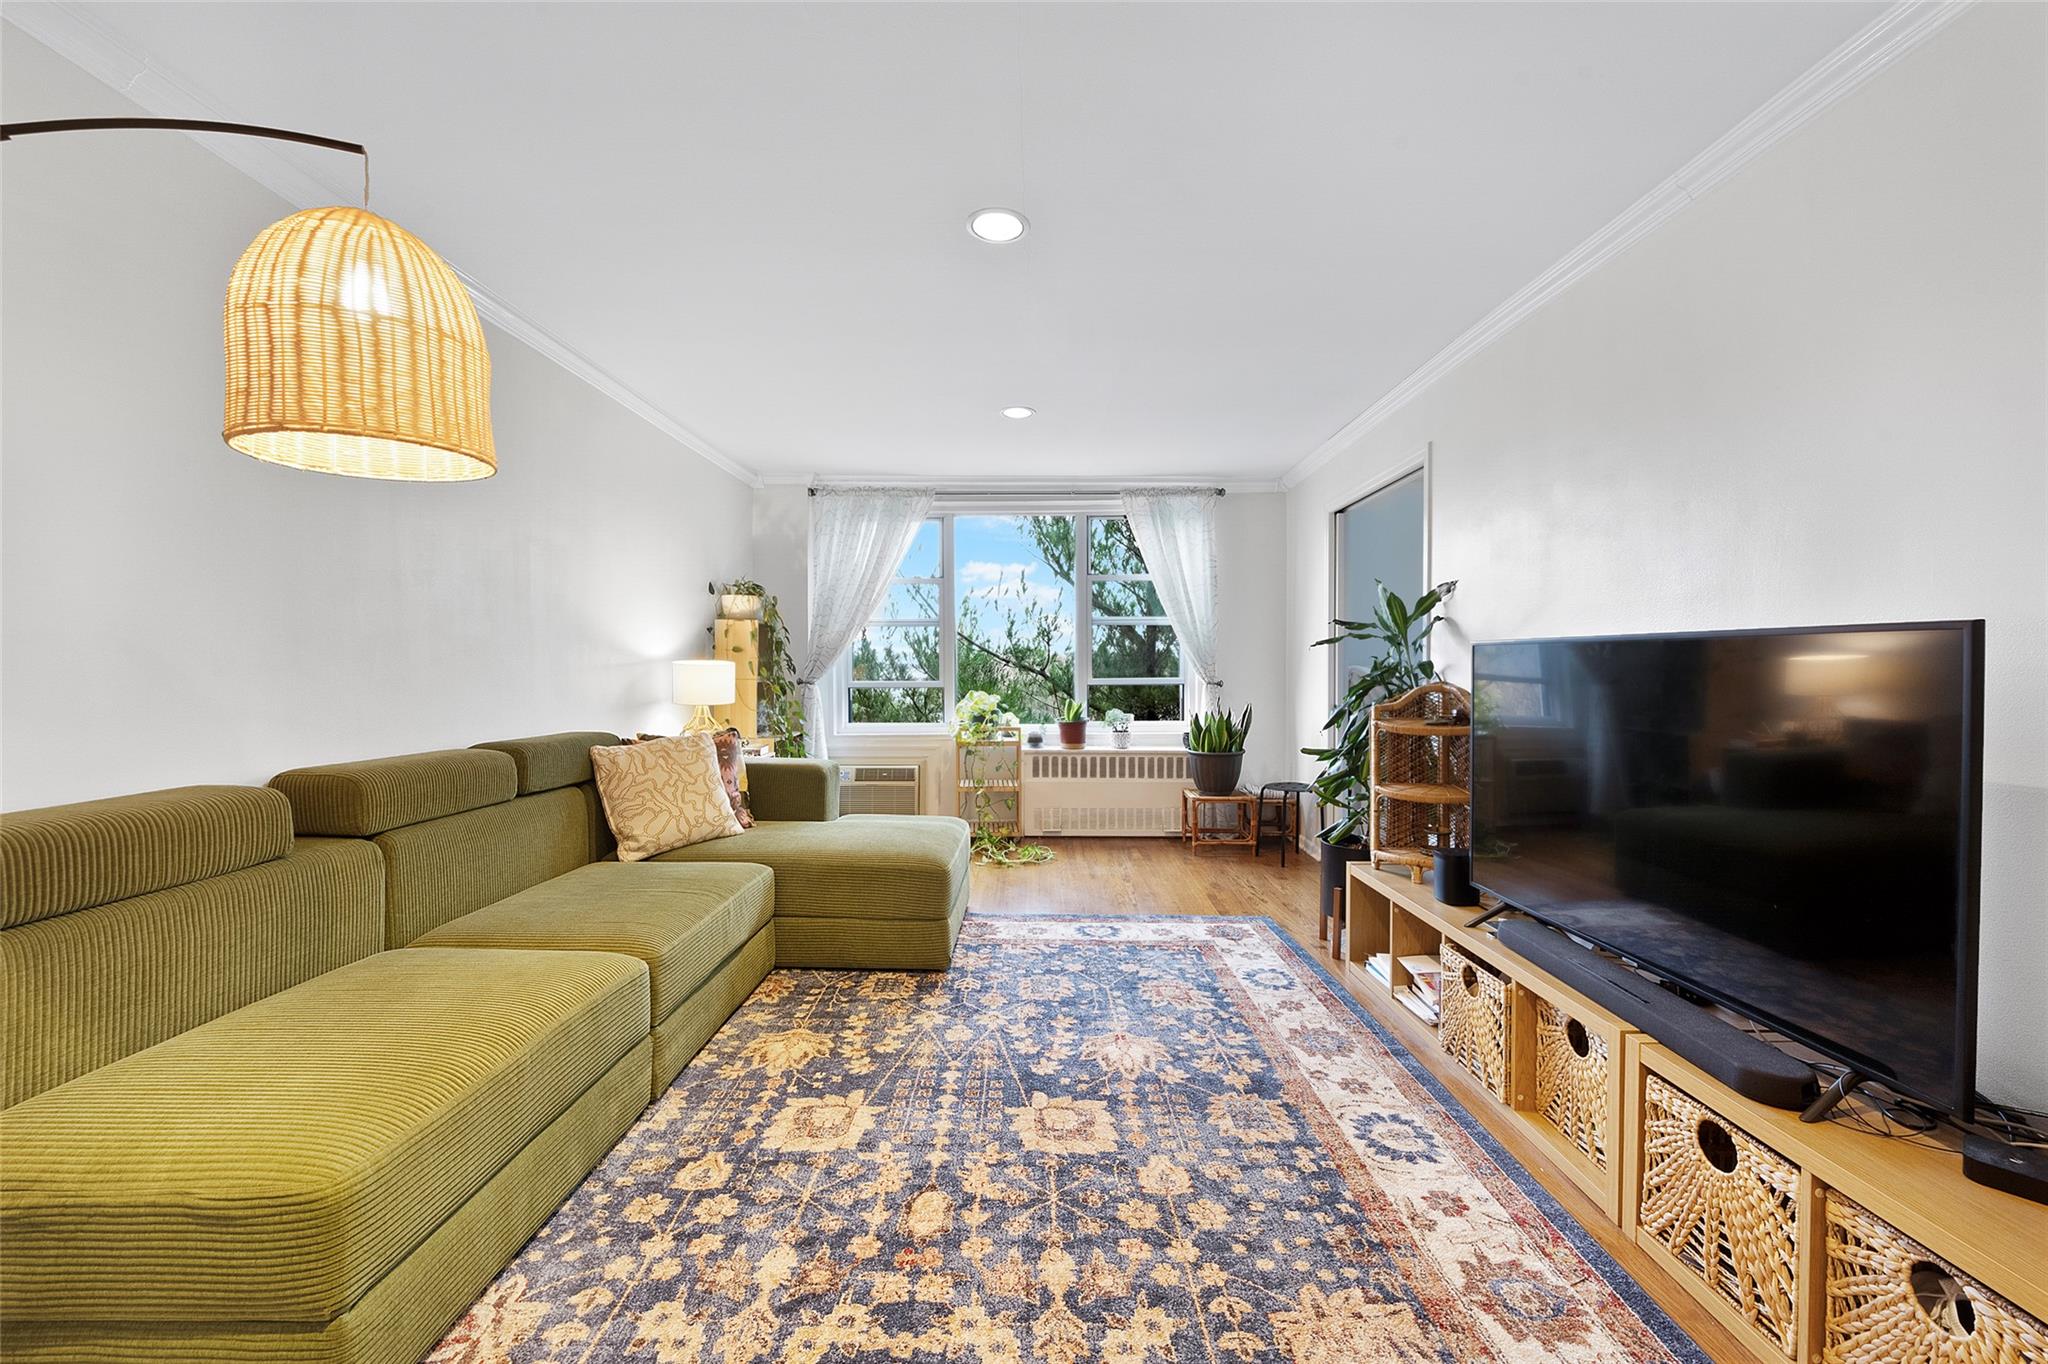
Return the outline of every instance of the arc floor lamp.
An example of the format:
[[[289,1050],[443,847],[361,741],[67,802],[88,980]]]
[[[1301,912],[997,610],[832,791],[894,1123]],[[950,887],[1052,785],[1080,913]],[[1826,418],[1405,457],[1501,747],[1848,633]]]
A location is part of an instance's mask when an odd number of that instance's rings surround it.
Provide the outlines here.
[[[456,273],[416,236],[368,210],[368,152],[359,144],[288,130],[246,124],[163,118],[88,118],[0,124],[0,140],[59,132],[152,129],[231,134],[302,143],[364,157],[364,207],[330,206],[295,213],[261,231],[232,268],[222,314],[226,369],[223,439],[233,448],[261,460],[301,469],[349,476],[410,481],[462,481],[489,477],[497,470],[489,406],[490,361],[473,302]]]

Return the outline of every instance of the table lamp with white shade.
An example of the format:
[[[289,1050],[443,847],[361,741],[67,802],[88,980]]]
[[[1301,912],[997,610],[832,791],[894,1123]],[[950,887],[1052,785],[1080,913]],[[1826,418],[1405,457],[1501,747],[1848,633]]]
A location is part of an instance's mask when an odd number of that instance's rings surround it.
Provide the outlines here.
[[[734,704],[736,697],[736,668],[733,660],[678,660],[672,663],[673,698],[677,704],[694,709],[684,723],[683,733],[712,733],[724,728],[711,714],[710,706]]]

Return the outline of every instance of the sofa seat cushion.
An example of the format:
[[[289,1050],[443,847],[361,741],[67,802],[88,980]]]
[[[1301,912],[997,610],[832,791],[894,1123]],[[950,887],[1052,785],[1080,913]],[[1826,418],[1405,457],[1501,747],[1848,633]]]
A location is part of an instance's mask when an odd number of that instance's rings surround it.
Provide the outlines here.
[[[408,1255],[649,1034],[647,970],[633,957],[593,952],[410,950],[380,953],[260,1001],[22,1102],[0,1121],[0,1315],[15,1320],[326,1323],[338,1316]]]
[[[700,987],[728,957],[770,921],[774,910],[772,874],[766,867],[748,864],[686,866],[611,863],[586,865],[442,925],[414,941],[414,948],[526,948],[618,952],[641,959],[650,970],[652,1017],[657,1023]]]
[[[944,921],[967,883],[970,850],[969,826],[961,819],[943,816],[852,815],[829,821],[762,821],[739,835],[658,854],[656,862],[747,862],[765,865],[774,871],[776,908],[778,915],[864,919]]]

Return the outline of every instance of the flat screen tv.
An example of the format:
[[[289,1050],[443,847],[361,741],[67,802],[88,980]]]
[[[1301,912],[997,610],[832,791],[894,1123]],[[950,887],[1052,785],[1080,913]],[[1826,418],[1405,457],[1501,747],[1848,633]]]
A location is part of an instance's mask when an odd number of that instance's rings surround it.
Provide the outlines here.
[[[1967,1117],[1974,1099],[1983,621],[1486,642],[1474,645],[1473,880],[1516,908],[1748,1018],[1897,1092]]]

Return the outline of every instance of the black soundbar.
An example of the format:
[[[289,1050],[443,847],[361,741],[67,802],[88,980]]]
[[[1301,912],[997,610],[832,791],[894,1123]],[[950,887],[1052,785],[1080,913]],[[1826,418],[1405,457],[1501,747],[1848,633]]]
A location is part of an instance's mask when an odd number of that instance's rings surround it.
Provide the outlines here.
[[[1497,941],[1661,1043],[1737,1093],[1761,1104],[1784,1109],[1804,1109],[1816,1095],[1816,1081],[1811,1067],[1666,990],[1634,972],[1575,943],[1562,934],[1530,919],[1506,919],[1497,924]]]

